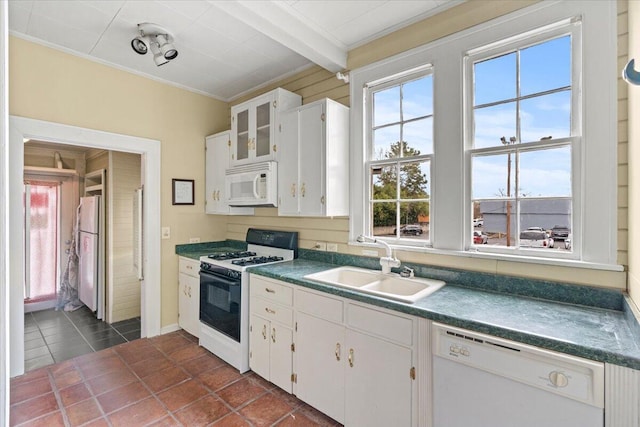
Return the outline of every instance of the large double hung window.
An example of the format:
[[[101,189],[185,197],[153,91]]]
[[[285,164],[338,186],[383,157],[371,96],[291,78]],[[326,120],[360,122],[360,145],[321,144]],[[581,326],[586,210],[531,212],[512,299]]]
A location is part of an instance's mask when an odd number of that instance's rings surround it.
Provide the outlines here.
[[[473,234],[472,244],[488,249],[508,248],[548,256],[566,256],[571,253],[574,222],[574,186],[579,189],[579,180],[574,170],[572,157],[580,152],[581,132],[580,85],[579,24],[568,22],[550,29],[542,29],[514,40],[493,44],[470,53],[467,59],[467,97],[472,99],[467,104],[471,186],[471,214]]]
[[[369,208],[372,236],[408,239],[425,242],[429,240],[430,189],[433,148],[433,77],[429,68],[401,77],[371,85],[368,89],[372,107],[370,111],[372,124],[369,137],[370,145],[367,167],[369,174]]]

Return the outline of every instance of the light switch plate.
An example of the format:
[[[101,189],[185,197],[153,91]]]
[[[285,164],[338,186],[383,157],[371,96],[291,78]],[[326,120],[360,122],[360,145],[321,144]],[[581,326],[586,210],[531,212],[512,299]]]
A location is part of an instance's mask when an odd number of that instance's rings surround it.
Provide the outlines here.
[[[326,250],[329,252],[337,252],[338,250],[338,244],[336,243],[327,243],[326,246]]]
[[[162,227],[161,232],[161,238],[164,239],[170,239],[170,227]]]

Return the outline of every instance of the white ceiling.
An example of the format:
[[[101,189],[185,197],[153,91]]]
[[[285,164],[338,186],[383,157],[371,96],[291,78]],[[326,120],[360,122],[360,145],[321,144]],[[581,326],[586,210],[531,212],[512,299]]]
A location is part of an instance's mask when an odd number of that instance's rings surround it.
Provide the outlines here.
[[[344,70],[348,50],[457,4],[463,0],[275,0],[271,1],[249,0],[175,0],[171,1],[131,0],[9,0],[9,25],[11,34],[217,98],[228,101],[283,77],[299,71],[315,63],[333,72]],[[150,22],[163,26],[173,33],[179,54],[177,59],[157,68],[151,54],[141,56],[132,50],[129,43],[137,34],[137,23]]]

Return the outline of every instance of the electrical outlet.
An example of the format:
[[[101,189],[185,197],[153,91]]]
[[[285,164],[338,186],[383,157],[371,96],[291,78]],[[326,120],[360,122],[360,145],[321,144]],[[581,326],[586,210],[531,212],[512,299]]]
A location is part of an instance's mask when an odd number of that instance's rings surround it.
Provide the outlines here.
[[[189,238],[189,243],[200,243],[200,238],[198,237],[193,237]]]
[[[363,248],[362,253],[364,256],[369,256],[378,257],[379,255],[377,251],[373,250],[364,249]]]
[[[336,243],[327,243],[326,248],[327,251],[330,252],[337,252],[338,250],[338,244]]]
[[[313,249],[321,251],[326,251],[327,249],[327,243],[325,242],[316,242],[313,248]]]
[[[162,227],[161,232],[161,238],[164,239],[170,239],[170,227]]]

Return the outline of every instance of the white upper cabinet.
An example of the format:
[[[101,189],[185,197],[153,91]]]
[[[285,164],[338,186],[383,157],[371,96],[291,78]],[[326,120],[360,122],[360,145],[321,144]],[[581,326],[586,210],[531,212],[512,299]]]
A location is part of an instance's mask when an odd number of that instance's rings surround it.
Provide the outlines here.
[[[272,160],[276,159],[278,148],[278,138],[277,127],[279,123],[279,112],[301,105],[301,96],[279,88],[248,101],[231,107],[231,118],[232,122],[231,137],[231,165],[237,165]]]
[[[229,207],[225,191],[225,170],[230,167],[231,159],[231,150],[230,131],[225,131],[206,137],[205,143],[206,158],[206,170],[205,168],[206,179],[205,192],[206,190],[205,205],[205,213],[210,214],[235,215],[254,215],[254,209],[245,207]]]
[[[284,216],[348,216],[349,160],[348,154],[349,116],[349,108],[329,99],[324,99],[281,113],[278,189],[279,199],[278,214]]]

